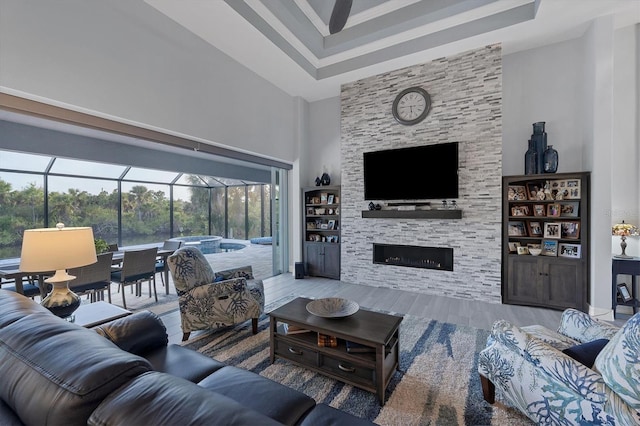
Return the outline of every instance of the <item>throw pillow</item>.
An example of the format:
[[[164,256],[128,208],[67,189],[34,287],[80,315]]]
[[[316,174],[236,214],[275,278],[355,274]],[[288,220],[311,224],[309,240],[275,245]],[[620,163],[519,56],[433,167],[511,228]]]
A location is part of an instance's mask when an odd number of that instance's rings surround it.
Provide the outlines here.
[[[563,350],[562,352],[589,368],[593,367],[596,358],[600,352],[609,341],[608,339],[598,339],[593,341],[573,346]]]

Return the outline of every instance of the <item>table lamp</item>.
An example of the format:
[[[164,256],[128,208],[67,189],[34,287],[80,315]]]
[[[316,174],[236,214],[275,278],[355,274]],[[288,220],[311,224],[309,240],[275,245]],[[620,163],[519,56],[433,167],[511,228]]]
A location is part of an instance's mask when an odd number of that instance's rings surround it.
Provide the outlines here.
[[[80,298],[68,288],[68,281],[77,278],[68,274],[67,269],[89,265],[97,261],[92,228],[88,227],[73,227],[65,228],[64,224],[58,223],[55,228],[46,228],[25,230],[23,239],[20,266],[20,270],[24,272],[42,273],[56,271],[53,276],[44,281],[53,285],[52,292],[42,300],[41,304],[58,317],[73,320],[73,313],[80,305]]]
[[[632,258],[632,256],[626,255],[625,251],[627,246],[626,239],[627,236],[633,235],[637,232],[637,228],[633,225],[627,224],[623,221],[619,224],[615,224],[612,228],[612,235],[617,235],[621,237],[621,241],[620,245],[622,249],[622,254],[613,256],[616,258]]]

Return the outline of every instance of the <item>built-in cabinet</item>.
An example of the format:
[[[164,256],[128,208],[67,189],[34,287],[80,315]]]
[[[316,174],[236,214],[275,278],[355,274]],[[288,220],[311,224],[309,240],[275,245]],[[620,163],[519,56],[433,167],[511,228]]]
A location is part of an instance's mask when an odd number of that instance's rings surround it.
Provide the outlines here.
[[[307,276],[321,276],[340,280],[340,229],[341,225],[340,206],[340,186],[318,186],[317,187],[303,188],[303,234],[304,238],[303,246],[305,269]]]
[[[587,311],[589,283],[589,194],[590,176],[588,172],[574,173],[508,176],[503,177],[502,286],[503,303],[546,307],[561,310],[569,307]]]

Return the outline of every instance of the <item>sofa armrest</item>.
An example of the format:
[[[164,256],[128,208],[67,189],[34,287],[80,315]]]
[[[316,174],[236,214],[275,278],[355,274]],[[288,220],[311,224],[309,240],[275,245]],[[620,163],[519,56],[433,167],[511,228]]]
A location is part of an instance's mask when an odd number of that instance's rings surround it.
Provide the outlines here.
[[[561,323],[558,329],[559,333],[578,341],[584,343],[599,339],[612,339],[619,329],[619,327],[597,320],[585,313],[574,309],[567,309],[562,313]]]
[[[251,265],[244,266],[225,270],[215,272],[215,278],[221,278],[225,280],[242,277],[248,280],[254,279]]]
[[[155,314],[149,311],[140,311],[128,316],[115,320],[94,328],[96,332],[114,343],[121,349],[134,354],[142,356],[151,351],[160,347],[164,347],[168,345],[168,338],[166,328],[160,318]]]

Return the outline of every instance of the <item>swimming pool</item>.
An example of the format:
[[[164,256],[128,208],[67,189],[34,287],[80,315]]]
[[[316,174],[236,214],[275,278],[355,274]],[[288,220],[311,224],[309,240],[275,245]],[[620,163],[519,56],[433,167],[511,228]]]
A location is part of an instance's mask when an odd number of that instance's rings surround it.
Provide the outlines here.
[[[199,236],[175,237],[170,240],[183,241],[183,246],[193,246],[198,248],[203,254],[207,254],[225,252],[240,250],[246,247],[245,244],[228,242],[223,242],[223,238],[219,236],[203,235]]]

